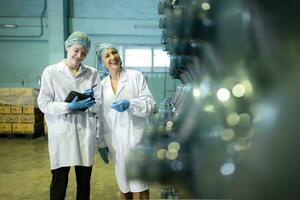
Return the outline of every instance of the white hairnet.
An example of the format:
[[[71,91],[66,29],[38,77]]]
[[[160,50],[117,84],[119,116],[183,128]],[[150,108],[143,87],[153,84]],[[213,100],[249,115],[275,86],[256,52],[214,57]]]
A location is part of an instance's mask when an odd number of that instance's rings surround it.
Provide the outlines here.
[[[74,32],[68,37],[68,38],[65,42],[65,47],[68,47],[74,44],[79,44],[84,46],[88,49],[90,49],[91,45],[91,41],[88,36],[85,33],[78,31]]]

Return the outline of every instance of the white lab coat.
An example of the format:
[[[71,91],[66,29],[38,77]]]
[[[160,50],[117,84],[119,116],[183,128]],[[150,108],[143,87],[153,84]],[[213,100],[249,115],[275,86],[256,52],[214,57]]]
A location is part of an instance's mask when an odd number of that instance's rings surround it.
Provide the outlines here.
[[[48,128],[48,144],[51,170],[66,166],[92,166],[95,152],[96,150],[96,118],[95,114],[99,112],[102,103],[101,90],[101,84],[98,72],[93,68],[83,65],[81,65],[75,78],[66,65],[64,61],[62,61],[56,64],[46,67],[43,72],[41,82],[41,86],[38,98],[38,105],[41,111],[45,114],[45,118]],[[64,102],[69,92],[73,90],[82,93],[86,89],[90,88],[97,83],[97,85],[94,89],[94,96],[97,103],[85,111],[71,111],[68,107],[69,103]]]
[[[122,69],[117,88],[116,94],[113,92],[109,76],[102,80],[103,92],[103,128],[100,134],[100,138],[105,138],[105,142],[115,162],[115,175],[120,189],[123,193],[132,192],[140,192],[148,189],[148,184],[141,181],[129,181],[126,176],[126,156],[129,148],[133,148],[140,142],[147,117],[153,113],[156,106],[155,101],[141,72],[133,70]],[[126,99],[130,101],[130,106],[128,110],[124,112],[118,112],[111,108],[112,103],[122,99]]]

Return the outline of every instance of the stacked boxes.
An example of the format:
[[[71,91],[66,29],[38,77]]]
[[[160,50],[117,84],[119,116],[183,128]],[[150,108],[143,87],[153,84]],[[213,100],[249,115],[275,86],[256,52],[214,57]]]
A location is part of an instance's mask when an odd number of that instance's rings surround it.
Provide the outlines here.
[[[44,127],[43,120],[43,116],[37,106],[36,99],[37,101],[38,90],[31,88],[0,88],[0,133],[9,134],[23,134],[38,135],[42,133]]]
[[[10,117],[11,111],[11,107],[10,105],[0,104],[0,134],[10,134],[11,132],[11,125],[10,121],[11,121]],[[10,94],[10,92],[7,88],[6,90],[0,88],[0,95],[8,95]],[[1,96],[0,97],[1,100]]]

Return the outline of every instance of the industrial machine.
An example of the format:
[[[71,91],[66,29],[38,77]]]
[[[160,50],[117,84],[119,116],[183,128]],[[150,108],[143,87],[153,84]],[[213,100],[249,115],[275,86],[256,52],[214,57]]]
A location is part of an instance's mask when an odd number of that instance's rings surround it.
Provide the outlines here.
[[[132,179],[139,179],[158,182],[182,189],[188,198],[219,199],[290,199],[298,196],[300,163],[298,157],[300,136],[299,109],[300,96],[298,91],[299,79],[300,26],[298,9],[300,2],[293,0],[282,1],[258,0],[165,0],[158,3],[158,11],[161,17],[160,24],[163,33],[161,43],[171,57],[170,76],[182,81],[173,97],[165,99],[159,106],[159,112],[150,119],[149,126],[145,129],[143,140],[137,148],[131,150],[128,156],[128,176]],[[176,199],[180,196],[175,192],[169,197]]]

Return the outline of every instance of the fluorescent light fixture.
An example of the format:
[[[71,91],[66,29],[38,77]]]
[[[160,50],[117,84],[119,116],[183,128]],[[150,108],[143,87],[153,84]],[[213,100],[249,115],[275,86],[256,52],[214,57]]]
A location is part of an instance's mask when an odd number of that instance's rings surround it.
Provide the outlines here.
[[[0,24],[0,28],[16,28],[19,27],[15,24]]]

